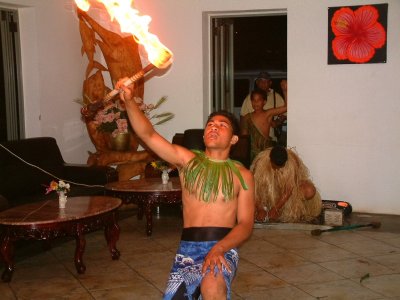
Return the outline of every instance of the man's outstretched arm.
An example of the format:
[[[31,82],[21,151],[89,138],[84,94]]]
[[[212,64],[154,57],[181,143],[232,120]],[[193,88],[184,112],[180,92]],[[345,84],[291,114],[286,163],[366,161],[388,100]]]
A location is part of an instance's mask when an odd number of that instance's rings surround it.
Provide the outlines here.
[[[131,126],[140,139],[153,151],[161,158],[177,166],[182,166],[185,161],[185,157],[190,155],[190,151],[177,145],[173,145],[159,134],[154,128],[149,120],[139,108],[134,99],[133,94],[133,85],[126,87],[123,83],[127,78],[119,80],[115,86],[118,89],[123,90],[120,93],[120,98],[124,101]]]

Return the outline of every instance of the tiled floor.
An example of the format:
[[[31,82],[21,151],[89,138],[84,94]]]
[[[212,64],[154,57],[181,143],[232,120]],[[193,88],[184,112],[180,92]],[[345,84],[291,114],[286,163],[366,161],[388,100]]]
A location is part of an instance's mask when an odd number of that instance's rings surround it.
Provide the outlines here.
[[[294,299],[298,300],[319,299],[400,299],[400,216],[382,216],[353,213],[351,223],[368,223],[372,221],[379,221],[383,224],[380,229],[362,228],[350,231],[338,231],[312,236],[309,230],[296,230],[269,228],[255,229],[251,238],[240,250],[241,258],[237,275],[234,281],[232,299]],[[88,234],[84,259],[87,269],[85,274],[77,275],[73,262],[75,242],[71,240],[59,240],[54,243],[52,249],[47,251],[42,250],[40,243],[18,244],[16,248],[16,268],[11,283],[0,283],[0,299],[161,299],[164,287],[179,239],[182,223],[179,215],[161,207],[161,216],[154,219],[154,232],[152,237],[145,236],[145,220],[137,221],[135,207],[122,207],[120,218],[121,234],[118,245],[121,255],[119,260],[112,262],[101,231]]]

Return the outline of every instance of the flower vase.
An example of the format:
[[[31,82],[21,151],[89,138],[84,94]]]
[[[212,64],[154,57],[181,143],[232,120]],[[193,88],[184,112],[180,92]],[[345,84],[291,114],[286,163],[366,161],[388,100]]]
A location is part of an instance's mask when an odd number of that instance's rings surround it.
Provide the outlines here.
[[[130,133],[120,133],[115,136],[110,136],[110,143],[109,145],[110,149],[117,151],[126,151],[130,150]]]
[[[163,170],[165,171],[162,171],[162,175],[161,176],[163,185],[164,184],[168,184],[169,179],[169,175],[167,170]]]
[[[67,196],[65,192],[58,192],[59,200],[59,208],[63,208],[62,209],[66,207],[67,200]]]

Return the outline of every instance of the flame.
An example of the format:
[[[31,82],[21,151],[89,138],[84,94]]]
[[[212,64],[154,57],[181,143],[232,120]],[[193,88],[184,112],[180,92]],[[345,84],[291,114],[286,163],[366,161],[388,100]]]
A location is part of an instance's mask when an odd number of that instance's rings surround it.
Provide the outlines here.
[[[90,7],[90,4],[88,0],[75,0],[75,2],[80,9],[84,11],[88,11]]]
[[[156,35],[149,32],[148,28],[151,21],[151,16],[140,16],[138,10],[132,8],[132,0],[93,0],[103,4],[109,13],[111,20],[116,19],[120,25],[121,29],[121,32],[132,34],[136,41],[138,43],[143,45],[148,55],[148,60],[158,68],[165,68],[172,63],[172,52],[161,43]],[[89,0],[75,0],[76,4],[81,10],[88,11],[90,7]]]

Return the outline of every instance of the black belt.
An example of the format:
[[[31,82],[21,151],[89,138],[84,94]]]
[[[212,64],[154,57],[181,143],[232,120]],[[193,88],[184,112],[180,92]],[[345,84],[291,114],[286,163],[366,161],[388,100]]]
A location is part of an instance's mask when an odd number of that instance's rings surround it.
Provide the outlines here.
[[[183,241],[217,241],[222,239],[230,232],[232,228],[220,227],[189,227],[187,228],[183,228],[181,239]]]

